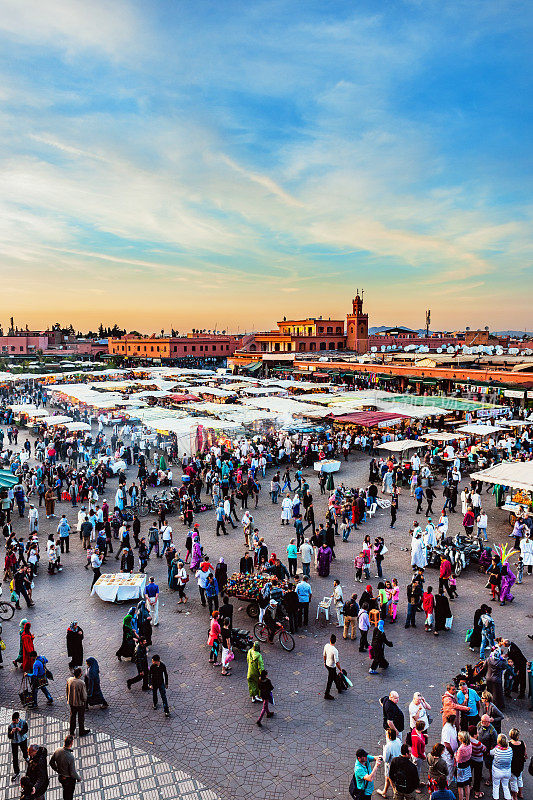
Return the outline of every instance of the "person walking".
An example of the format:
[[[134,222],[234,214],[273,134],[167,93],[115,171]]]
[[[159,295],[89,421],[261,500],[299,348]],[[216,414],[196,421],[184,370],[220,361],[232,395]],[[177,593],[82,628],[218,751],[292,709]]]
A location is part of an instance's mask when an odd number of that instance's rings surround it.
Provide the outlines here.
[[[74,739],[73,735],[67,735],[64,740],[64,746],[55,750],[50,760],[50,766],[58,775],[58,779],[62,787],[63,793],[63,800],[72,800],[74,794],[76,783],[83,780],[76,770],[74,758],[72,750]]]
[[[168,688],[168,673],[165,665],[161,660],[159,655],[153,655],[149,672],[150,678],[150,685],[152,689],[153,697],[153,706],[156,710],[158,706],[158,692],[162,700],[165,716],[170,717],[169,707],[166,692]]]
[[[45,795],[49,784],[47,755],[48,755],[46,747],[33,744],[28,747],[29,760],[26,773],[26,777],[31,783],[33,794],[29,795],[35,800],[45,800]]]
[[[368,603],[362,601],[358,616],[358,626],[360,633],[360,641],[359,652],[367,652],[369,647],[368,640],[368,632],[370,628],[370,622],[368,613],[369,609]]]
[[[274,712],[269,710],[269,703],[273,701],[272,692],[273,694],[273,686],[268,676],[268,671],[263,668],[259,680],[259,691],[262,702],[262,706],[260,714],[256,724],[260,727],[262,727],[262,720],[265,715],[269,718],[274,717]]]
[[[83,644],[84,632],[78,624],[77,621],[73,621],[67,630],[66,637],[67,654],[70,658],[69,669],[73,670],[75,667],[82,666],[83,662]]]
[[[140,638],[135,649],[134,660],[138,675],[127,680],[127,688],[131,690],[132,685],[141,681],[142,681],[142,690],[146,691],[150,689],[149,680],[149,670],[147,656],[147,644],[145,638]]]
[[[157,627],[159,624],[159,586],[155,583],[155,579],[151,576],[145,590],[145,598],[146,608],[153,621],[153,625]]]
[[[79,728],[79,735],[84,736],[90,733],[90,729],[85,728],[85,711],[87,700],[87,689],[84,681],[82,678],[82,671],[81,667],[76,667],[74,671],[74,675],[67,680],[66,687],[66,696],[67,702],[70,708],[70,734],[74,737],[76,726],[76,719],[77,717]]]
[[[334,681],[339,695],[344,690],[336,673],[341,673],[341,668],[338,651],[336,647],[336,635],[332,634],[329,642],[324,647],[323,655],[324,663],[328,673],[328,677],[325,691],[324,698],[330,700],[335,699],[331,693],[331,689]]]
[[[87,707],[91,706],[100,705],[101,709],[104,710],[108,708],[108,704],[102,692],[100,682],[100,673],[98,661],[93,657],[89,657],[86,661],[86,672],[85,681],[87,689]]]
[[[384,621],[380,619],[374,630],[371,645],[371,657],[372,659],[369,674],[377,674],[377,668],[388,669],[389,663],[384,656],[384,646],[393,647],[393,643],[388,640],[384,631]]]
[[[511,767],[513,756],[513,749],[509,747],[507,737],[503,734],[499,734],[497,740],[497,745],[489,751],[493,759],[492,764],[492,781],[493,799],[498,800],[501,786],[505,800],[510,800],[511,794],[509,787],[509,783],[512,777]]]
[[[13,775],[10,781],[15,782],[20,775],[19,760],[19,748],[22,753],[23,758],[26,763],[29,760],[27,739],[28,733],[28,725],[25,719],[21,718],[19,712],[13,712],[11,722],[8,726],[7,735],[11,745],[13,766]]]
[[[247,663],[248,667],[247,674],[247,680],[250,698],[252,702],[256,702],[260,700],[259,689],[259,683],[260,677],[264,669],[264,662],[260,650],[260,643],[255,641],[252,647],[247,654]]]
[[[38,656],[35,650],[30,655],[33,659],[33,666],[31,671],[26,672],[26,676],[30,679],[32,694],[32,704],[29,708],[37,708],[37,700],[38,690],[41,689],[47,699],[47,704],[52,706],[53,700],[48,689],[48,679],[46,673],[46,666],[48,659],[44,656]]]

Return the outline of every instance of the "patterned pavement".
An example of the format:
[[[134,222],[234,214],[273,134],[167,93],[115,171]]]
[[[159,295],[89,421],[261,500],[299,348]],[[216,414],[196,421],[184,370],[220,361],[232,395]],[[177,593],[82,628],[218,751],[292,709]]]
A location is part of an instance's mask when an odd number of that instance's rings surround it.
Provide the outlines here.
[[[84,800],[115,800],[130,798],[142,800],[217,800],[216,794],[204,787],[187,773],[177,770],[168,763],[121,739],[113,738],[103,732],[94,732],[81,739],[77,739],[73,750],[77,770],[84,781],[77,786],[76,796],[83,796]],[[25,716],[31,731],[30,741],[44,743],[48,751],[48,760],[55,749],[63,745],[64,738],[68,731],[68,724],[55,718],[29,711]],[[12,773],[11,748],[6,738],[0,744],[0,771],[9,781]],[[49,768],[51,781],[46,796],[49,800],[59,800],[63,795],[55,772]],[[5,800],[20,798],[20,789],[18,782],[9,782],[4,794]],[[3,731],[11,721],[12,709],[0,708],[0,727]]]
[[[0,673],[0,704],[12,708],[16,702],[21,673],[10,666],[18,650],[18,621],[24,616],[31,620],[38,650],[47,656],[56,681],[50,686],[56,704],[45,711],[63,724],[67,717],[63,688],[68,675],[65,635],[70,620],[77,619],[85,632],[85,658],[93,654],[100,663],[102,688],[110,709],[88,711],[87,724],[110,742],[117,737],[150,759],[165,759],[178,776],[186,773],[223,800],[329,800],[346,797],[356,749],[363,745],[369,752],[380,753],[383,739],[379,698],[395,688],[405,712],[415,690],[422,690],[436,717],[430,732],[430,746],[441,736],[438,721],[443,685],[473,656],[463,641],[475,608],[487,597],[484,578],[471,568],[459,579],[453,631],[437,638],[425,634],[420,616],[417,630],[405,630],[405,587],[410,571],[410,555],[401,549],[409,544],[408,530],[414,518],[414,501],[403,491],[395,530],[390,530],[388,512],[380,512],[359,531],[352,533],[349,543],[339,542],[330,578],[320,578],[312,571],[313,600],[308,630],[298,632],[295,650],[288,655],[275,644],[261,646],[274,688],[276,716],[259,729],[255,724],[259,708],[248,697],[244,654],[237,653],[231,677],[223,677],[208,664],[207,634],[209,613],[200,604],[194,578],[188,583],[189,604],[178,608],[176,595],[167,589],[165,562],[152,557],[147,572],[155,574],[162,591],[161,625],[154,629],[152,653],[158,652],[169,669],[171,718],[152,709],[151,696],[141,692],[139,683],[129,693],[124,682],[136,672],[132,664],[118,662],[114,654],[121,640],[121,619],[127,607],[108,604],[88,595],[92,574],[84,569],[84,555],[77,537],[71,537],[71,553],[64,556],[64,572],[50,577],[42,568],[34,590],[35,608],[17,612],[13,621],[4,624],[4,668]],[[384,536],[389,551],[384,563],[385,578],[399,577],[401,589],[399,624],[385,628],[395,647],[387,652],[391,664],[387,674],[368,675],[368,657],[359,653],[357,643],[339,641],[340,657],[355,687],[329,704],[323,697],[326,677],[321,652],[335,626],[315,623],[316,601],[331,593],[333,577],[340,577],[346,597],[364,587],[354,583],[353,560],[365,534]],[[532,653],[527,634],[533,631],[532,577],[525,576],[523,585],[515,587],[516,602],[502,608],[493,604],[497,633],[511,636],[527,655]],[[197,515],[205,550],[214,562],[222,555],[233,572],[245,547],[240,525],[226,537],[216,538],[213,512]],[[280,507],[270,504],[267,475],[254,517],[268,545],[285,560],[285,549],[293,530],[280,526]],[[526,701],[509,700],[503,730],[518,725],[529,751],[533,751],[531,718]],[[366,486],[368,459],[357,454],[343,467],[338,479],[351,486]],[[494,500],[487,495],[484,499],[489,512],[489,538],[508,536],[506,513],[494,509]],[[326,498],[320,496],[315,476],[310,474],[317,522],[323,518]],[[243,603],[235,600],[234,624],[252,629]],[[184,553],[185,528],[172,516],[175,541]],[[62,502],[56,510],[74,522],[77,510]],[[33,712],[30,739],[39,741],[43,731],[34,727],[41,716]],[[150,800],[169,796],[164,787],[148,789]],[[451,532],[458,532],[462,519],[459,513],[450,519]],[[27,521],[15,520],[16,530],[27,536]],[[42,520],[42,542],[54,522]],[[116,480],[109,481],[107,499],[114,497]],[[438,586],[435,573],[428,569],[428,582]],[[525,794],[533,792],[532,780],[527,776]],[[112,558],[107,569],[115,572],[118,563]],[[54,722],[48,717],[46,733]],[[150,522],[143,520],[143,533]]]

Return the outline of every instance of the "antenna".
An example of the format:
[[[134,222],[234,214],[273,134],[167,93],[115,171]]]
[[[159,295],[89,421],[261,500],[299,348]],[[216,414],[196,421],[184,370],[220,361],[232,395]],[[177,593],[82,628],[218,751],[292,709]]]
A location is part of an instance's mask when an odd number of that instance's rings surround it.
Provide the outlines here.
[[[429,337],[429,329],[430,325],[431,315],[430,309],[429,308],[426,312],[426,337]]]

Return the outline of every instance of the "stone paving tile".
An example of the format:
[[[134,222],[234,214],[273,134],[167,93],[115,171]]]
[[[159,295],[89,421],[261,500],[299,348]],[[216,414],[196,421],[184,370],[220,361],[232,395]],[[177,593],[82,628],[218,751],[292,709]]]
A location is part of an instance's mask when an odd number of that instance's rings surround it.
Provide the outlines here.
[[[104,603],[88,594],[92,573],[83,569],[84,557],[78,538],[71,537],[71,553],[64,556],[65,571],[52,577],[42,568],[35,584],[35,609],[24,609],[3,626],[7,646],[0,684],[0,703],[13,708],[19,691],[20,673],[9,666],[18,649],[18,621],[24,616],[31,620],[38,649],[48,657],[56,680],[50,687],[57,704],[47,710],[46,727],[59,741],[68,712],[62,698],[68,672],[64,632],[74,617],[85,630],[85,656],[95,655],[100,664],[102,689],[111,707],[107,711],[90,710],[86,723],[98,732],[91,745],[98,743],[100,779],[112,774],[116,759],[126,757],[124,772],[131,768],[127,754],[148,753],[156,787],[141,792],[157,792],[157,797],[168,797],[175,784],[190,778],[205,798],[258,800],[279,791],[286,800],[325,800],[346,795],[355,752],[359,745],[378,753],[384,740],[378,699],[393,688],[399,690],[404,711],[415,690],[422,689],[437,718],[443,686],[473,655],[463,642],[475,608],[487,597],[483,578],[471,567],[458,582],[459,599],[454,602],[454,630],[440,637],[426,636],[422,627],[405,631],[405,585],[410,573],[409,554],[399,548],[409,546],[408,530],[414,518],[415,504],[404,489],[395,530],[389,529],[390,516],[381,511],[346,543],[339,542],[330,577],[323,580],[312,571],[313,601],[308,629],[298,634],[294,652],[286,655],[276,644],[261,648],[275,688],[276,716],[259,729],[254,723],[260,710],[248,698],[245,656],[236,653],[232,677],[224,680],[207,662],[208,611],[201,607],[194,579],[189,582],[187,612],[177,613],[176,596],[167,590],[165,563],[152,557],[149,568],[162,588],[161,625],[154,630],[152,653],[159,652],[169,669],[171,716],[168,720],[151,706],[151,698],[134,687],[127,693],[125,680],[136,672],[129,662],[118,663],[114,654],[121,639],[121,619],[128,607]],[[355,687],[331,704],[323,699],[325,680],[321,649],[336,626],[315,623],[316,601],[331,592],[333,577],[340,577],[346,596],[365,587],[354,583],[353,559],[365,533],[384,536],[389,552],[384,563],[385,577],[399,577],[401,589],[399,623],[386,629],[395,647],[388,651],[390,666],[387,674],[368,675],[369,657],[358,652],[358,643],[339,641],[340,657]],[[497,631],[511,634],[526,654],[533,652],[526,634],[532,631],[531,579],[525,576],[524,585],[515,587],[516,602],[503,608],[493,605]],[[216,539],[213,512],[197,515],[204,547],[213,561],[223,556],[233,572],[244,549],[241,528]],[[254,518],[268,545],[283,558],[292,531],[280,527],[280,511],[263,491]],[[533,747],[531,720],[526,703],[512,700],[507,707],[504,730],[517,723],[530,751]],[[366,486],[369,460],[358,454],[343,465],[338,479],[351,486]],[[495,510],[492,497],[482,496],[489,511],[489,538],[502,540],[509,532],[505,513]],[[317,521],[322,520],[326,505],[318,490],[315,476],[309,473]],[[41,711],[29,714],[32,740],[42,740]],[[234,600],[236,625],[253,628],[242,602]],[[175,541],[184,553],[185,528],[172,516]],[[74,522],[77,510],[62,502],[56,509]],[[450,529],[454,533],[461,529],[461,514],[450,517]],[[41,541],[59,520],[43,520]],[[15,531],[27,536],[27,521],[14,519]],[[111,479],[106,495],[111,501],[117,484]],[[435,721],[429,743],[435,742],[440,732]],[[428,569],[428,581],[436,585],[436,573]],[[106,568],[116,572],[117,562],[111,558]],[[91,758],[88,741],[79,748]],[[533,795],[529,775],[525,787]],[[123,777],[122,790],[132,782]],[[142,520],[144,533],[150,521]]]
[[[76,767],[84,780],[76,793],[84,798],[140,798],[144,800],[158,800],[163,797],[173,800],[217,800],[216,795],[196,780],[184,773],[177,773],[171,765],[122,741],[118,742],[102,733],[91,733],[82,740],[77,739],[74,748]],[[49,759],[54,750],[61,745],[68,730],[67,722],[59,723],[54,717],[38,716],[28,712],[27,718],[31,730],[30,742],[38,741],[47,747]],[[19,782],[9,783],[12,772],[11,749],[8,739],[3,737],[0,741],[0,768],[5,778],[5,800],[20,797]],[[107,747],[125,758],[113,762],[113,774],[103,774],[98,761],[95,767],[91,766],[97,759],[91,754]],[[50,787],[47,792],[47,800],[59,800],[62,794],[55,772],[50,769]],[[0,707],[0,729],[5,730],[11,719],[12,709]],[[171,779],[163,794],[158,785],[158,778],[163,770]],[[121,767],[127,763],[127,771]]]

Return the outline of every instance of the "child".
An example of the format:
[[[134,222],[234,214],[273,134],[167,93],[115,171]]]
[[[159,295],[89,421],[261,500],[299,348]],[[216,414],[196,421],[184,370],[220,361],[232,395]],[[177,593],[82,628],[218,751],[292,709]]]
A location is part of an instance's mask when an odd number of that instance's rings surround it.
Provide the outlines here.
[[[364,563],[364,555],[363,551],[360,551],[359,555],[355,557],[354,564],[356,572],[356,582],[362,582],[362,575]]]
[[[503,673],[503,683],[504,693],[506,697],[511,698],[511,691],[517,674],[514,669],[514,664],[511,659],[507,658],[507,663]]]
[[[94,548],[92,548],[89,544],[86,551],[87,560],[85,565],[85,569],[88,570],[88,569],[91,564],[91,558],[94,552]]]
[[[451,598],[455,597],[459,597],[456,589],[457,583],[456,577],[452,574],[449,579],[449,585],[451,592]]]
[[[521,584],[523,580],[523,570],[524,566],[522,557],[519,557],[517,564],[517,584]]]
[[[432,592],[433,591],[431,586],[428,586],[427,591],[423,593],[423,598],[422,603],[424,612],[426,613],[425,628],[426,632],[431,631],[434,623],[434,610],[435,600],[434,596]]]
[[[412,762],[416,765],[419,777],[420,779],[422,776],[422,768],[426,760],[425,748],[428,738],[424,731],[425,729],[425,722],[422,720],[418,720],[411,732],[411,748]],[[420,780],[420,786],[423,787],[424,783]],[[421,792],[417,789],[417,793]]]
[[[399,588],[398,579],[393,578],[392,583],[392,591],[391,600],[389,606],[389,610],[391,617],[391,624],[396,622],[397,613],[397,609],[399,601]]]

